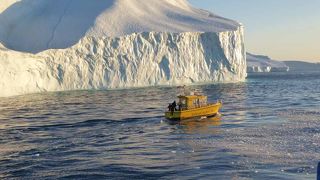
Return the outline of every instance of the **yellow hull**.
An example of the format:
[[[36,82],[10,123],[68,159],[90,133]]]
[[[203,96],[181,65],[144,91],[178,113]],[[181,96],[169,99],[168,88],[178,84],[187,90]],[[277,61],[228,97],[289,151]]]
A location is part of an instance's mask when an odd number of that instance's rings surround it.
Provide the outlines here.
[[[166,112],[165,115],[166,118],[172,120],[180,120],[192,118],[197,117],[206,117],[215,116],[219,111],[222,105],[219,101],[218,103],[214,104],[211,104],[203,107],[186,110],[180,111],[170,112]]]

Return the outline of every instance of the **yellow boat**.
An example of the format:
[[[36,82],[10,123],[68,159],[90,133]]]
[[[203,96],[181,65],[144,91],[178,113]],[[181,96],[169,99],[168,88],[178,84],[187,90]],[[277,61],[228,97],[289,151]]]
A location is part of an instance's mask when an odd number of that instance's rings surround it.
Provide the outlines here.
[[[185,95],[178,96],[179,100],[178,104],[174,103],[173,103],[168,106],[169,110],[165,113],[165,117],[170,120],[181,120],[198,117],[212,117],[218,114],[219,110],[222,106],[222,102],[218,101],[217,103],[207,103],[207,96],[196,94],[191,94],[193,95],[189,95],[185,96]]]

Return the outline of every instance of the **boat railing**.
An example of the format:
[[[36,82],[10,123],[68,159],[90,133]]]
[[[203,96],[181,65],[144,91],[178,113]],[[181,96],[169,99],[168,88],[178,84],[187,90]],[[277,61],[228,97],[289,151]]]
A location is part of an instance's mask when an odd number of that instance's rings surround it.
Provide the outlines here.
[[[175,111],[182,111],[191,110],[204,107],[215,105],[218,103],[222,104],[222,102],[223,101],[219,100],[215,103],[207,103],[207,102],[203,104],[198,104],[191,107],[186,106],[185,104],[179,105],[178,104],[175,108]]]
[[[179,86],[178,89],[179,93],[177,94],[180,94],[182,96],[195,95],[199,96],[204,95],[203,91],[200,89],[190,89],[185,86]]]
[[[199,108],[207,107],[212,105],[216,105],[218,103],[208,103],[206,104],[198,105],[191,107],[182,107],[177,109],[181,111],[187,110],[191,110]]]

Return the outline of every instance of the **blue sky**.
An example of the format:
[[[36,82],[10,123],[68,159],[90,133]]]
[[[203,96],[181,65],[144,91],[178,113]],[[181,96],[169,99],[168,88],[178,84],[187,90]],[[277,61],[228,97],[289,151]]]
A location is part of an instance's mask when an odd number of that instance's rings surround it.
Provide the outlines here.
[[[214,12],[216,14],[241,22],[245,27],[246,34],[245,35],[247,51],[258,54],[268,55],[275,59],[282,60],[303,60],[320,62],[320,0],[189,0],[194,6]]]

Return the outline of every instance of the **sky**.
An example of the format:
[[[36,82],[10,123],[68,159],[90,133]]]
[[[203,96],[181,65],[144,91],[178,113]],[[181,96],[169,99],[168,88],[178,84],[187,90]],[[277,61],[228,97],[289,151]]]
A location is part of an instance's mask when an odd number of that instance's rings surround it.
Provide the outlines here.
[[[199,8],[209,10],[215,14],[238,21],[244,25],[245,29],[245,38],[247,51],[256,54],[267,55],[274,59],[281,60],[299,60],[315,62],[320,62],[320,0],[189,0],[190,3]]]

